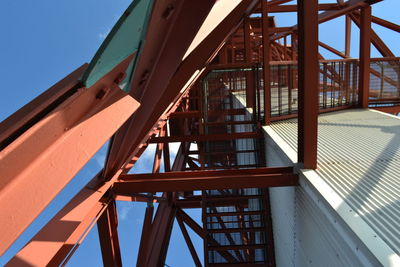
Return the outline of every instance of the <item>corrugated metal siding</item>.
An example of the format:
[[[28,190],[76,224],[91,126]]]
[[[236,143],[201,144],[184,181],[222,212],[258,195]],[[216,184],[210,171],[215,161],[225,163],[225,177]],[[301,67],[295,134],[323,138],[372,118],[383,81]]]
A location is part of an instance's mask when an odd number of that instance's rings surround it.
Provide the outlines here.
[[[366,110],[350,110],[321,115],[319,119],[318,156],[318,168],[317,173],[360,215],[397,254],[400,254],[400,126],[400,120],[380,113]],[[295,150],[297,150],[297,119],[272,123],[271,127]]]
[[[335,211],[326,203],[323,201],[323,197],[304,177],[300,177],[301,182],[299,187],[269,188],[273,228],[276,262],[276,266],[364,266],[379,266],[379,264],[371,253],[354,234]],[[291,161],[285,156],[284,152],[277,148],[274,141],[270,138],[266,138],[267,166],[284,166],[291,165]]]
[[[278,266],[297,266],[295,258],[295,218],[295,187],[290,187],[286,188],[269,188],[272,221],[274,241],[276,265]]]
[[[322,210],[328,208],[321,202],[316,203],[312,198],[312,194],[302,187],[296,187],[296,252],[297,266],[350,266],[379,266],[375,260],[367,261],[344,240],[336,224],[343,223],[338,220],[332,222],[332,218],[328,218]]]

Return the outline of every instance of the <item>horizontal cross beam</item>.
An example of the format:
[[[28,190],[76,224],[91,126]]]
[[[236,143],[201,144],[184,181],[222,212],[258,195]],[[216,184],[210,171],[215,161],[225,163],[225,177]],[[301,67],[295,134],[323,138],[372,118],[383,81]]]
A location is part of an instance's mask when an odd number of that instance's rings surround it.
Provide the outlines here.
[[[276,6],[270,7],[268,9],[268,13],[272,13],[291,12],[297,12],[297,5],[280,5]],[[337,10],[341,8],[337,3],[324,3],[318,5],[318,10],[320,11],[333,10]],[[254,13],[261,13],[261,8],[257,8]]]
[[[253,132],[242,132],[244,133],[222,134],[218,134],[196,135],[179,136],[159,137],[154,137],[149,140],[149,143],[157,143],[176,142],[180,142],[211,141],[231,140],[238,139],[247,139],[258,138],[262,137],[262,134],[257,133]]]
[[[289,167],[287,168],[264,168],[249,170],[208,171],[184,172],[175,172],[155,174],[138,174],[122,175],[120,180],[114,184],[113,190],[116,194],[127,195],[139,192],[172,192],[183,191],[206,190],[221,189],[244,188],[259,188],[285,186],[294,186],[298,184],[298,176],[293,173],[293,169]]]
[[[246,115],[246,113],[248,113],[246,109],[242,108],[241,109],[237,109],[217,110],[207,110],[207,116],[213,116],[220,115],[218,116],[225,115]],[[174,112],[169,115],[169,118],[184,118],[201,117],[203,114],[199,111],[194,110],[192,111],[178,111]]]

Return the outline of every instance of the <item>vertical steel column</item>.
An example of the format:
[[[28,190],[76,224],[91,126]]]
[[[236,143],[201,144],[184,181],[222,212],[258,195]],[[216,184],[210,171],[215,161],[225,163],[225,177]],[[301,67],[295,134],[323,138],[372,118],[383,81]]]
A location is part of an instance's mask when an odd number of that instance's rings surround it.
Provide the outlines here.
[[[351,41],[351,19],[349,15],[346,15],[345,20],[345,55],[346,57],[350,57]]]
[[[147,258],[147,254],[149,237],[151,233],[152,229],[152,224],[154,209],[155,208],[151,206],[147,206],[146,208],[143,226],[138,255],[137,260],[137,266],[145,266]]]
[[[303,163],[305,169],[317,169],[317,134],[319,94],[318,88],[319,82],[318,47],[318,0],[298,0],[298,52],[299,102],[298,137],[298,161]]]
[[[113,266],[117,267],[122,265],[117,228],[118,223],[116,210],[115,201],[112,201],[109,205],[106,211],[102,215],[99,219],[97,223],[99,236],[101,247],[103,262],[103,266]]]
[[[284,37],[284,41],[283,56],[283,60],[288,60],[287,57],[287,35],[285,35]]]
[[[264,124],[268,126],[271,122],[271,106],[270,77],[270,68],[269,64],[270,54],[269,26],[267,3],[265,0],[261,0],[262,15],[262,19],[263,53],[263,73],[264,95]]]
[[[371,6],[367,6],[361,9],[360,26],[360,51],[359,82],[359,106],[363,108],[367,108],[368,106],[369,91],[370,71],[370,64],[371,30]]]
[[[246,17],[243,24],[244,28],[244,33],[245,55],[245,61],[250,64],[252,61],[252,49],[251,45],[250,24],[250,18]],[[246,106],[249,107],[254,108],[255,103],[254,102],[254,98],[255,94],[254,89],[255,89],[253,77],[252,73],[248,71],[246,71]]]
[[[246,17],[243,24],[244,35],[245,53],[245,57],[246,63],[251,63],[252,61],[252,54],[251,45],[250,26],[250,18],[248,17]]]
[[[168,172],[171,171],[170,160],[169,144],[168,143],[164,143],[163,147],[163,151],[164,167],[164,172]],[[163,128],[164,136],[168,136],[169,135],[168,132],[167,123],[166,123]]]

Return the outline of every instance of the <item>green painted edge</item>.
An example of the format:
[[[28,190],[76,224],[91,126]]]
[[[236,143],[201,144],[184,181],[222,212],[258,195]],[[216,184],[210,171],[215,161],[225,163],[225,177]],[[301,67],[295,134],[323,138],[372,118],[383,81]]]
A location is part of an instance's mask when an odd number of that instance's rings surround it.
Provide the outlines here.
[[[146,16],[148,18],[143,25],[144,30],[142,32],[142,37],[140,42],[139,43],[138,48],[136,52],[137,52],[133,60],[133,65],[131,70],[130,73],[127,73],[126,82],[127,80],[127,85],[124,90],[127,94],[130,90],[131,80],[136,69],[136,64],[141,54],[141,50],[142,50],[146,41],[145,37],[147,34],[148,27],[149,23],[150,13],[151,15],[154,5],[154,0],[148,0],[150,1],[149,6],[150,4],[150,8],[148,8],[148,12]],[[129,66],[128,69],[126,70],[129,70]]]
[[[85,72],[82,76],[80,80],[83,84],[85,86],[87,86],[87,80],[95,66],[97,62],[116,34],[121,26],[125,21],[130,14],[133,9],[137,6],[140,1],[141,0],[134,0],[121,16],[110,32],[107,36],[103,43],[100,46]],[[151,4],[150,8],[148,8],[148,16],[152,8],[154,1],[150,0]],[[149,20],[147,19],[145,24],[143,25],[146,26],[146,30],[143,30],[142,35],[146,32],[148,23]],[[138,55],[138,52],[135,57],[136,59]],[[140,44],[139,47],[140,49]]]

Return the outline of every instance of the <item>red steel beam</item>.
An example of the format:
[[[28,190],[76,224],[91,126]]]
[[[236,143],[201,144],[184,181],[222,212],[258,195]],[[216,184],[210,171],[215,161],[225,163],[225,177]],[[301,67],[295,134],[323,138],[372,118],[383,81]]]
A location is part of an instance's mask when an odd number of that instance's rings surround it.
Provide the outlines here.
[[[3,204],[0,209],[0,228],[9,229],[0,236],[0,253],[1,255],[23,231],[87,162],[104,143],[108,140],[139,106],[138,102],[118,88],[114,83],[115,79],[125,70],[129,63],[131,56],[90,88],[82,88],[66,100],[40,121],[33,126],[0,152],[0,200]]]
[[[377,17],[373,16],[372,17],[372,22],[379,25],[387,28],[400,33],[400,25],[393,23]]]
[[[269,34],[271,34],[283,32],[291,31],[292,28],[290,27],[276,27],[274,28],[270,28],[269,30]]]
[[[318,17],[318,22],[321,23],[331,20],[345,14],[358,9],[361,8],[366,7],[371,5],[383,1],[381,0],[352,0],[345,2],[341,7],[341,9],[333,11],[328,11],[321,13]]]
[[[350,57],[351,41],[351,19],[349,15],[346,15],[345,20],[345,55],[347,58]]]
[[[190,142],[199,141],[197,142],[206,141],[230,140],[238,139],[257,138],[263,137],[262,136],[262,134],[258,133],[250,132],[241,132],[243,133],[221,134],[198,135],[180,136],[157,137],[150,138],[149,143],[156,143],[179,142]]]
[[[371,17],[372,11],[370,5],[361,10],[360,25],[360,51],[359,74],[359,106],[363,108],[368,108],[369,93],[370,79],[370,55],[371,33]]]
[[[206,170],[204,173],[202,177],[185,176],[181,177],[168,178],[168,175],[164,178],[154,178],[138,179],[133,175],[129,177],[130,179],[121,180],[115,183],[113,189],[117,194],[128,195],[131,193],[142,192],[172,192],[183,191],[206,190],[220,189],[243,188],[258,188],[265,187],[288,186],[293,186],[298,184],[298,176],[291,173],[246,174],[242,175],[208,175]]]
[[[117,228],[118,224],[116,208],[115,201],[112,201],[108,206],[105,212],[102,214],[97,222],[98,228],[99,238],[104,266],[109,266],[122,267],[122,263]]]
[[[193,231],[203,239],[207,238],[206,237],[206,235],[204,229],[195,221],[185,212],[182,209],[178,208],[177,210],[177,214]]]
[[[180,200],[176,200],[176,206],[182,209],[186,209],[201,208],[201,200],[193,199],[184,199]],[[216,207],[222,207],[232,205],[232,200],[228,200],[230,201],[217,201],[214,203],[212,204]],[[244,199],[239,200],[241,201],[236,201],[233,203],[240,205],[245,206],[248,204],[248,200]]]
[[[116,195],[114,196],[115,200],[119,201],[136,202],[145,202],[147,203],[151,202],[155,203],[159,202],[166,201],[166,199],[162,197],[153,196],[141,194],[132,194],[128,196]]]
[[[348,14],[355,10],[359,9],[363,7],[377,3],[383,0],[350,0],[340,7],[340,9],[336,10],[332,10],[323,12],[318,15],[318,24],[323,23],[341,16],[345,14]],[[291,31],[289,32],[284,32],[271,37],[271,40],[276,40],[281,38],[289,34],[294,31],[297,31],[298,27],[298,25],[294,25]]]
[[[285,4],[286,3],[293,1],[294,0],[271,0],[269,1],[267,0],[265,1],[269,7],[272,7]]]
[[[164,170],[165,172],[169,172],[171,171],[170,158],[169,144],[167,143],[165,143],[163,147],[163,154],[164,166]],[[164,127],[163,132],[164,130],[164,136],[168,136],[168,131],[167,124],[165,124]]]
[[[290,174],[265,174],[263,175],[241,176],[219,177],[186,178],[166,179],[156,179],[140,180],[120,181],[115,183],[114,190],[116,194],[127,195],[138,192],[172,192],[183,191],[206,190],[240,188],[252,188],[269,187],[292,186],[297,185],[298,175]]]
[[[148,244],[146,256],[147,256],[146,264],[142,266],[163,266],[164,264],[168,248],[168,246],[175,216],[176,208],[165,201],[158,206],[157,210],[152,227],[150,235],[148,237]]]
[[[142,231],[140,243],[137,260],[137,266],[145,266],[146,263],[149,243],[149,237],[152,231],[152,226],[154,207],[149,207],[149,205],[146,209],[145,214]]]
[[[112,184],[113,180],[105,183],[101,176],[96,176],[60,211],[38,232],[26,246],[17,253],[10,261],[7,266],[22,266],[26,265],[33,266],[57,266],[67,261],[69,256],[75,251],[94,224],[107,207],[108,201],[101,201],[104,195]]]
[[[372,43],[375,47],[381,54],[383,57],[394,58],[395,56],[391,50],[376,33],[372,28],[370,29],[371,41]],[[360,12],[356,11],[349,15],[355,24],[359,27],[361,32],[361,17]]]
[[[319,46],[320,46],[333,53],[340,57],[344,58],[348,57],[346,55],[332,47],[321,41],[319,41]]]
[[[164,149],[165,144],[166,145],[168,146],[168,144],[159,142],[156,146],[156,148],[154,157],[152,173],[156,173],[160,172],[161,162],[162,153]],[[159,133],[159,137],[161,138],[165,137],[165,127],[166,125],[163,126]]]
[[[268,6],[268,12],[271,13],[280,13],[293,12],[297,12],[297,5],[281,5],[269,7],[269,4]],[[339,10],[340,8],[337,3],[322,3],[318,5],[318,10],[320,11],[335,10]],[[256,12],[257,13],[261,13],[261,9],[257,9]]]
[[[178,223],[183,235],[187,245],[191,254],[196,267],[201,267],[202,265],[192,242],[185,226],[182,219],[181,220],[180,216],[176,216],[177,220]]]
[[[269,36],[269,29],[268,8],[266,3],[264,0],[260,0],[261,2],[262,18],[262,32],[263,40],[262,38],[263,48],[263,69],[264,103],[264,124],[268,126],[271,122],[270,117],[271,119],[271,96],[270,73],[270,68],[269,64],[271,51],[270,46],[270,40],[266,37]]]
[[[310,169],[317,169],[317,135],[319,94],[319,73],[318,40],[318,0],[311,0],[309,1],[299,1],[298,23],[299,27],[298,32],[298,41],[299,45],[298,54],[298,86],[299,90],[298,143],[298,160],[304,164],[303,168]]]
[[[240,109],[233,109],[221,110],[215,111],[217,110],[211,110],[206,113],[210,116],[221,115],[244,115],[247,113],[246,109],[242,108]],[[201,117],[202,115],[200,111],[177,111],[179,112],[174,112],[169,115],[169,118],[190,118]]]
[[[229,176],[246,175],[269,174],[282,173],[289,174],[293,173],[293,167],[267,167],[265,168],[246,169],[228,170],[202,171],[192,171],[188,172],[178,171],[174,171],[166,173],[157,173],[135,174],[126,174],[120,175],[119,179],[125,180],[140,179],[161,178],[159,179],[176,178],[191,178],[189,177],[195,178],[209,176]]]
[[[24,132],[41,119],[56,107],[56,103],[64,100],[74,93],[75,93],[80,84],[79,79],[87,68],[88,64],[84,64],[50,88],[0,123],[0,151],[4,148]]]
[[[145,222],[146,228],[146,236],[143,232],[139,252],[137,266],[163,266],[166,257],[174,220],[176,213],[176,207],[171,201],[164,201],[158,206],[152,225],[151,222],[152,222],[150,214],[146,214]],[[183,143],[178,150],[177,154],[171,170],[178,171],[183,169],[185,165],[185,157],[188,147]],[[169,195],[164,192],[163,197],[167,197]],[[161,175],[161,173],[155,173],[152,175]],[[172,195],[172,199],[176,197]]]
[[[195,221],[185,212],[181,209],[177,208],[177,216],[178,216],[197,234],[205,240],[211,244],[216,246],[221,245],[211,236],[207,236],[206,233],[202,227]],[[225,258],[227,262],[237,262],[237,261],[230,253],[225,251],[222,251],[218,253],[224,258]]]

